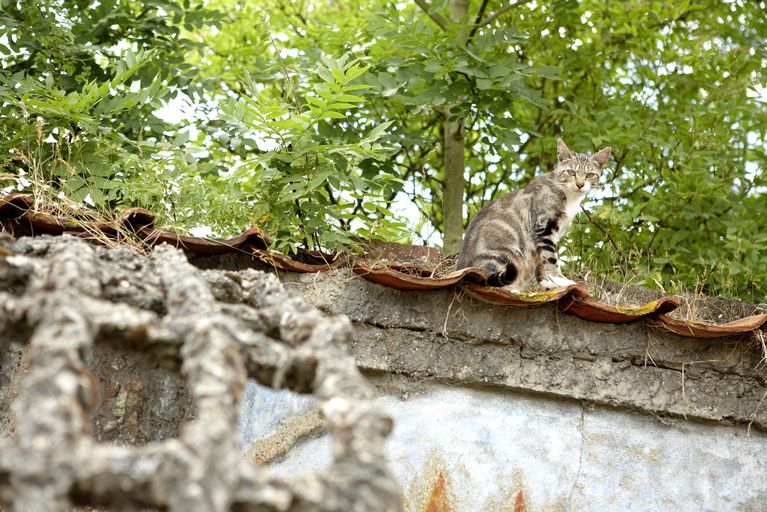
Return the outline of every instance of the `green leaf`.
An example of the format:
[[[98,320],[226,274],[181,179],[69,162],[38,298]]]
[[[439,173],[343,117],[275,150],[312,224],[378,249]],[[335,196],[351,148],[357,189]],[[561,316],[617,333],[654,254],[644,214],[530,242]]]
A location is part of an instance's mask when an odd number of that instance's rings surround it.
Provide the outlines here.
[[[317,66],[317,72],[324,82],[331,84],[335,82],[335,78],[333,74],[328,69],[323,66]]]
[[[334,68],[330,70],[333,77],[338,83],[346,83],[347,80],[343,70],[335,68]]]
[[[391,121],[387,121],[380,124],[376,126],[366,135],[365,140],[368,141],[375,141],[381,138],[381,137],[385,132],[394,122],[393,120]]]
[[[365,73],[369,68],[369,66],[360,67],[359,64],[353,64],[350,68],[346,70],[346,77],[347,81],[351,81],[357,78]]]
[[[365,101],[362,97],[354,95],[348,94],[339,94],[341,95],[337,95],[334,99],[337,101],[346,102],[357,102],[357,103]]]

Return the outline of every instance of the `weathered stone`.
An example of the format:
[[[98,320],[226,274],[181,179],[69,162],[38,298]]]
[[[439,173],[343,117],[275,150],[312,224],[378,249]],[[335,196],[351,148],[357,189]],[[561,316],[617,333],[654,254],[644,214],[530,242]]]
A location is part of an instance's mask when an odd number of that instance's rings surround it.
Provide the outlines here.
[[[181,252],[167,246],[156,247],[149,261],[132,250],[96,248],[78,239],[41,237],[14,242],[0,265],[0,281],[17,286],[13,294],[0,293],[0,325],[14,328],[0,331],[0,363],[10,367],[12,378],[2,382],[1,409],[13,402],[13,414],[0,425],[0,502],[18,511],[67,510],[75,503],[123,508],[147,506],[187,511],[260,510],[399,511],[399,492],[382,459],[382,446],[392,422],[371,399],[373,392],[343,350],[351,329],[345,318],[329,318],[284,289],[274,276],[256,272],[247,273],[249,303],[262,305],[256,309],[238,303],[244,296],[237,279],[214,273],[205,274],[189,264]],[[239,399],[248,375],[267,385],[314,393],[334,443],[334,461],[329,470],[292,479],[277,478],[248,464],[240,455],[237,428]],[[118,440],[140,446],[101,444],[96,440]]]
[[[685,338],[655,330],[641,322],[619,325],[588,322],[558,311],[555,306],[521,309],[485,304],[453,290],[419,292],[394,290],[345,275],[341,271],[322,275],[286,274],[283,279],[287,285],[299,289],[308,302],[331,314],[346,314],[354,323],[355,331],[348,348],[360,367],[368,371],[403,374],[420,379],[431,379],[471,385],[497,386],[518,390],[539,392],[615,406],[634,408],[655,414],[670,414],[705,420],[743,422],[759,428],[767,428],[767,406],[761,407],[767,388],[766,375],[760,352],[744,340]]]

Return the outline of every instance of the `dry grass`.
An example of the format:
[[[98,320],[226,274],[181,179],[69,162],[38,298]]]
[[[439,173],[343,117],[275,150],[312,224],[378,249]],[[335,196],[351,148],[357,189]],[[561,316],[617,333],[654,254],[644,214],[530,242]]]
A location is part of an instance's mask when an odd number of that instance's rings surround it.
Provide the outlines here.
[[[761,356],[760,362],[757,366],[757,369],[767,367],[767,334],[762,330],[752,331],[751,338],[752,342],[756,349],[760,352]]]
[[[118,213],[104,209],[97,209],[71,200],[49,181],[47,176],[52,168],[61,167],[72,177],[78,173],[67,159],[68,143],[66,138],[62,139],[61,143],[52,145],[53,155],[46,157],[42,156],[45,132],[43,120],[39,117],[35,123],[36,145],[17,149],[13,157],[25,166],[28,172],[23,177],[15,175],[4,175],[0,177],[4,182],[17,183],[27,181],[32,191],[33,203],[31,213],[43,214],[70,220],[76,223],[78,229],[72,231],[82,231],[81,236],[111,248],[120,245],[129,245],[145,255],[150,247],[131,230],[122,224]],[[114,230],[115,236],[107,236],[98,224],[100,224]]]
[[[692,322],[704,322],[718,324],[724,324],[742,318],[767,312],[767,307],[763,304],[757,305],[745,302],[727,299],[720,297],[710,297],[700,293],[686,293],[678,296],[681,301],[681,307],[670,313],[670,317]]]
[[[451,255],[446,257],[442,257],[438,264],[433,268],[431,277],[442,277],[455,271],[456,270],[455,266],[457,261],[457,255]]]
[[[669,293],[658,283],[659,291],[635,284],[631,278],[624,283],[598,278],[589,280],[590,275],[580,281],[585,283],[592,297],[598,301],[611,306],[635,308],[667,295],[672,295],[680,301],[680,306],[668,315],[674,318],[691,322],[722,324],[742,318],[767,312],[767,304],[753,304],[746,302],[719,297],[713,297],[703,294],[702,280],[689,292],[681,283],[675,283],[673,289],[683,291],[675,293]]]
[[[585,285],[593,299],[607,305],[619,307],[632,308],[639,307],[660,298],[664,295],[656,291],[633,283],[636,278],[631,278],[626,282],[623,283],[603,278],[594,278],[587,274],[584,278],[575,280]]]
[[[48,198],[41,198],[36,195],[30,213],[44,214],[75,222],[79,236],[109,248],[114,248],[118,246],[128,246],[142,254],[148,255],[151,250],[151,246],[128,227],[121,222],[120,213],[112,211],[92,209],[71,201],[64,197]],[[103,227],[113,230],[114,234],[109,235],[104,232]]]
[[[692,288],[680,282],[672,282],[673,295],[680,299],[680,307],[668,314],[670,317],[689,322],[698,322],[714,324],[724,324],[739,319],[767,312],[767,304],[756,304],[720,296],[709,296],[704,293],[705,286],[710,279],[709,271],[704,269]],[[666,293],[662,285],[658,284],[662,292]]]
[[[436,278],[443,277],[448,274],[455,271],[455,258],[442,258],[436,263],[419,258],[401,259],[396,259],[380,256],[365,256],[365,261],[374,266],[389,267],[405,274],[419,277]]]

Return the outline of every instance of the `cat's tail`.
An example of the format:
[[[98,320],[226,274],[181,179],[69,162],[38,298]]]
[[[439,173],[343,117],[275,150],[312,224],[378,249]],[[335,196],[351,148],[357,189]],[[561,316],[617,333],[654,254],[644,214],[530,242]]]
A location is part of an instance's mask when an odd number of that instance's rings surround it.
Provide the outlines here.
[[[512,284],[516,279],[518,275],[518,271],[513,263],[508,263],[504,269],[498,272],[492,274],[487,278],[486,283],[488,285],[498,287],[506,286]]]
[[[497,255],[485,255],[478,258],[476,256],[472,258],[468,252],[462,250],[456,265],[457,269],[469,267],[477,267],[482,269],[488,276],[485,282],[488,286],[500,287],[512,284],[517,278],[519,273],[515,264],[510,261],[508,257]]]
[[[490,286],[499,287],[510,285],[518,278],[518,270],[516,266],[513,262],[509,261],[504,258],[502,262],[500,258],[489,258],[481,262],[477,265],[485,271],[488,275],[485,283]]]
[[[472,258],[466,253],[462,251],[456,264],[456,268],[478,267],[485,271],[488,276],[484,283],[489,286],[506,286],[512,284],[519,276],[519,272],[516,265],[507,258],[494,255],[489,255],[478,258]]]

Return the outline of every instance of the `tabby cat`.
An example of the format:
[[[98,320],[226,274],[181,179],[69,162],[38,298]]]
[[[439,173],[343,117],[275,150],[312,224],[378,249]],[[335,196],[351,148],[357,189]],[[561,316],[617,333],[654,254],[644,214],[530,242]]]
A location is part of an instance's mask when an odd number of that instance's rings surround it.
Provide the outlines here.
[[[566,233],[579,209],[580,204],[590,189],[596,186],[612,149],[607,147],[592,155],[573,154],[560,138],[557,143],[558,162],[554,171],[535,178],[523,189],[514,191],[490,203],[478,212],[468,227],[456,268],[481,267],[488,275],[487,283],[493,286],[502,286],[514,291],[523,291],[532,279],[536,278],[540,287],[545,290],[575,284],[562,275],[559,267],[557,243]]]

